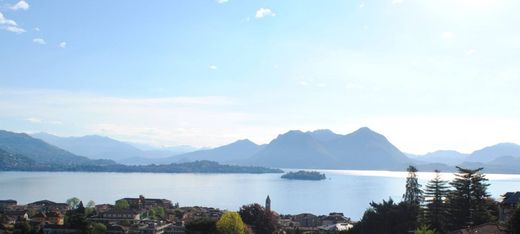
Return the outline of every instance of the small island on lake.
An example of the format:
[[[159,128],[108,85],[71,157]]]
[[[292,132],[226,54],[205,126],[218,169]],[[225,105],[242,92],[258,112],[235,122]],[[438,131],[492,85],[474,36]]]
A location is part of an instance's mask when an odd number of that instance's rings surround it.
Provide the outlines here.
[[[318,171],[307,171],[299,170],[301,171],[293,172],[289,172],[281,176],[281,178],[285,179],[298,180],[325,180],[326,178],[325,174],[317,172]]]

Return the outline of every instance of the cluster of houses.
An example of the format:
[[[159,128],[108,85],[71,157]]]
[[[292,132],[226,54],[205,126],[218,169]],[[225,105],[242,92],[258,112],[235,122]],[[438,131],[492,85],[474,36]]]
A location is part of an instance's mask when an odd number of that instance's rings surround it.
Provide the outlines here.
[[[65,203],[57,203],[47,200],[39,201],[23,205],[18,204],[16,200],[0,200],[0,233],[11,233],[20,228],[20,224],[29,225],[29,229],[35,233],[54,234],[67,234],[84,233],[84,228],[72,225],[67,225],[66,218],[70,219],[79,212],[82,218],[84,223],[97,224],[102,224],[106,228],[102,232],[109,234],[138,233],[143,234],[172,234],[185,233],[184,222],[190,219],[200,217],[219,217],[223,212],[213,208],[193,207],[180,208],[177,203],[174,206],[170,200],[162,199],[149,199],[141,196],[137,198],[124,198],[117,201],[125,201],[128,207],[121,208],[111,204],[100,204],[90,208],[92,212],[86,212],[82,202],[74,209]],[[159,209],[165,213],[159,215],[150,216],[151,211]]]
[[[0,234],[20,232],[20,228],[30,229],[33,233],[56,234],[69,234],[84,233],[84,229],[69,224],[78,213],[85,224],[101,224],[104,228],[101,232],[109,234],[137,233],[142,234],[177,234],[186,233],[186,224],[202,219],[217,221],[224,214],[222,210],[206,207],[181,207],[166,199],[152,199],[140,196],[136,198],[124,198],[116,201],[116,205],[108,204],[101,204],[85,208],[81,202],[74,208],[65,203],[58,203],[46,200],[38,201],[24,205],[20,205],[14,200],[0,200]],[[355,224],[341,213],[331,213],[327,215],[316,215],[308,213],[293,215],[279,215],[274,213],[278,221],[280,233],[293,233],[297,231],[301,233],[335,233],[348,230]],[[501,233],[500,224],[507,223],[520,201],[520,192],[511,192],[503,195],[503,199],[499,206],[499,224],[491,224],[483,225],[466,230],[460,230],[453,233],[487,233],[490,229],[495,233]],[[270,212],[271,202],[268,196],[265,206]],[[119,203],[124,203],[124,207],[118,206]],[[90,208],[90,213],[84,210]]]
[[[313,214],[307,213],[301,213],[303,214],[291,215],[280,215],[279,222],[285,230],[298,230],[304,232],[336,231],[345,231],[353,227],[353,223],[349,218],[344,216],[343,213],[331,213],[328,215],[322,215],[318,216]]]

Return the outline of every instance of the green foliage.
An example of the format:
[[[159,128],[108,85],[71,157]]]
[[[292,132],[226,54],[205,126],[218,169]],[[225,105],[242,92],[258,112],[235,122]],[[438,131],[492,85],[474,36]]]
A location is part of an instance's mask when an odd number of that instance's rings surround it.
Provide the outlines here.
[[[96,205],[94,201],[90,200],[87,204],[86,207],[89,208],[95,208],[95,204]]]
[[[89,217],[95,214],[96,212],[95,208],[85,208],[85,216]]]
[[[290,172],[285,174],[280,177],[286,179],[305,180],[322,180],[326,179],[326,178],[325,174],[320,173],[316,171],[307,171],[299,170],[301,171],[294,172]]]
[[[211,220],[206,218],[201,218],[203,219],[197,219],[187,223],[185,226],[186,230],[186,233],[191,234],[212,234],[216,233],[216,221]]]
[[[26,234],[30,233],[32,229],[31,225],[26,221],[22,221],[24,222],[17,222],[15,225],[15,233]]]
[[[252,230],[256,234],[270,234],[276,231],[277,221],[273,213],[268,211],[260,205],[255,203],[250,205],[245,205],[241,207],[239,213],[244,223],[248,225]]]
[[[474,170],[457,167],[459,171],[455,175],[455,179],[450,183],[454,189],[447,197],[447,202],[449,209],[450,220],[449,227],[451,230],[458,229],[468,226],[473,226],[493,221],[495,219],[494,215],[496,208],[493,202],[489,198],[490,196],[487,192],[487,188],[489,184],[485,182],[488,180],[481,172],[483,168],[476,169]]]
[[[115,208],[118,209],[128,209],[130,206],[128,202],[129,201],[123,200],[118,200],[117,202],[116,200]]]
[[[107,229],[107,228],[104,224],[100,223],[92,223],[89,228],[91,231],[92,229],[92,233],[95,234],[105,233]]]
[[[71,208],[72,209],[76,209],[78,206],[81,200],[80,199],[76,197],[71,197],[73,198],[69,198],[66,202]]]
[[[430,229],[430,227],[426,225],[421,225],[420,227],[415,230],[415,234],[434,234],[436,233],[435,229]]]
[[[518,206],[515,210],[509,222],[509,227],[512,233],[520,233],[520,206]]]
[[[422,197],[423,192],[420,187],[422,186],[418,183],[418,179],[416,174],[417,170],[415,167],[410,165],[407,169],[408,174],[406,182],[406,190],[404,195],[403,196],[403,201],[412,205],[419,206],[423,199],[423,195]]]
[[[346,233],[367,234],[375,233],[386,234],[398,234],[407,233],[416,229],[417,207],[413,204],[403,202],[396,204],[391,198],[387,201],[383,200],[383,202],[381,203],[370,202],[371,208],[366,210],[361,220],[357,223]]]
[[[237,212],[225,212],[216,224],[216,228],[218,233],[221,234],[244,234],[245,232],[244,224],[240,216]]]
[[[448,215],[448,211],[445,202],[444,202],[449,192],[448,182],[441,179],[439,170],[435,170],[436,174],[435,178],[429,181],[426,186],[425,193],[426,201],[424,219],[425,223],[434,229],[442,232],[446,231],[446,226]]]

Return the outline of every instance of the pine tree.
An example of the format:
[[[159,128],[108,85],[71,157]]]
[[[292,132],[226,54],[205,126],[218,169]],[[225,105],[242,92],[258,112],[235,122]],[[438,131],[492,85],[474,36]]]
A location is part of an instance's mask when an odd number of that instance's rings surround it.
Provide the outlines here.
[[[406,191],[404,195],[403,196],[403,202],[419,207],[419,206],[423,199],[423,192],[420,187],[422,186],[418,183],[418,179],[416,174],[417,170],[415,167],[410,165],[407,169],[408,174],[406,182]]]
[[[445,202],[445,200],[449,192],[449,187],[447,184],[448,182],[441,179],[439,172],[441,171],[435,170],[436,174],[435,178],[429,181],[426,186],[425,193],[426,200],[425,213],[426,224],[438,231],[441,232],[445,231],[446,227],[447,209]]]
[[[487,192],[487,187],[490,185],[486,183],[487,180],[481,172],[484,168],[479,168],[474,170],[457,167],[459,171],[455,175],[455,179],[450,183],[454,189],[447,197],[450,215],[450,229],[457,229],[469,226],[478,225],[492,220],[491,209],[489,201],[490,196]]]

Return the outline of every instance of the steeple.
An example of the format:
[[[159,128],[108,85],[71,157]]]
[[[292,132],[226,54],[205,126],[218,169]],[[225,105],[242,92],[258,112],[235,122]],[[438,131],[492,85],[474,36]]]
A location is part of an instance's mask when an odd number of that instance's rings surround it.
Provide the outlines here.
[[[270,212],[271,210],[271,200],[269,196],[269,194],[266,199],[265,206],[267,211]]]

